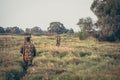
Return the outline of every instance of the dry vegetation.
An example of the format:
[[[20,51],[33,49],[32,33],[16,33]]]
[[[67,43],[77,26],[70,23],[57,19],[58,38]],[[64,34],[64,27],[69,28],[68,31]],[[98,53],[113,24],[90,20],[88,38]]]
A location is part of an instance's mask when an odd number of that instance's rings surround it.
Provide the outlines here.
[[[23,71],[22,58],[22,56],[19,51],[20,49],[20,47],[23,42],[23,36],[0,36],[0,80],[120,80],[120,43],[113,43],[103,42],[99,42],[92,38],[89,38],[86,40],[81,41],[76,37],[65,35],[61,35],[61,45],[60,47],[56,47],[55,44],[55,36],[42,36],[38,37],[36,36],[32,36],[32,41],[35,45],[37,50],[37,56],[34,58],[33,65],[32,67],[29,67],[26,73]]]

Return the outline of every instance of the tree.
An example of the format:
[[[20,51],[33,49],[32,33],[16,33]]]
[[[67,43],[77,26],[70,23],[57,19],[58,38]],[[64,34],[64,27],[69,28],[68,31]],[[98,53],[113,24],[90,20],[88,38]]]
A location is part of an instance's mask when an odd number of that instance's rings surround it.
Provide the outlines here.
[[[14,27],[7,27],[6,29],[6,33],[19,34],[25,33],[24,32],[24,31],[18,27],[16,26]]]
[[[87,18],[82,18],[78,20],[80,21],[76,24],[80,27],[81,32],[79,34],[79,39],[81,40],[85,40],[88,36],[89,33],[95,30],[94,29],[94,28],[92,19],[89,17],[85,17]]]
[[[71,27],[70,30],[67,31],[68,34],[73,34],[74,32],[74,31]]]
[[[12,27],[7,27],[6,29],[6,33],[11,33]]]
[[[93,25],[92,19],[89,17],[85,17],[87,18],[82,18],[78,20],[80,21],[76,24],[80,27],[81,31],[82,32],[89,32],[94,30]]]
[[[26,28],[25,33],[30,34],[31,34],[31,29],[30,28]]]
[[[42,31],[40,27],[36,26],[32,28],[31,29],[31,34],[41,35]]]
[[[101,40],[106,40],[111,41],[120,40],[120,34],[119,36],[120,32],[120,0],[94,0],[91,6],[91,9],[97,17],[98,19],[97,23],[96,23],[99,28],[100,32],[99,30],[99,33],[100,34],[99,37]]]
[[[58,22],[54,22],[50,23],[50,26],[48,28],[48,32],[60,34],[68,32],[67,31],[67,30],[62,23]]]
[[[18,28],[20,27],[15,26],[16,27],[12,27],[11,33],[16,34],[21,34],[21,32],[22,30]]]
[[[5,31],[3,27],[0,27],[0,33],[5,33]]]
[[[25,30],[20,29],[18,30],[20,30],[20,34],[26,33],[23,31]]]

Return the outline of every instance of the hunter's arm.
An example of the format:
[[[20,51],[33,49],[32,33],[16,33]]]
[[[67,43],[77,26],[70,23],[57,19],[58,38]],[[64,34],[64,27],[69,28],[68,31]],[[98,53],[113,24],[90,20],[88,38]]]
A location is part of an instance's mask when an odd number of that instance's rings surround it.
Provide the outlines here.
[[[33,53],[34,53],[33,55],[35,58],[36,54],[36,49],[34,45],[33,49]]]
[[[20,51],[21,54],[23,54],[23,46],[21,46]]]

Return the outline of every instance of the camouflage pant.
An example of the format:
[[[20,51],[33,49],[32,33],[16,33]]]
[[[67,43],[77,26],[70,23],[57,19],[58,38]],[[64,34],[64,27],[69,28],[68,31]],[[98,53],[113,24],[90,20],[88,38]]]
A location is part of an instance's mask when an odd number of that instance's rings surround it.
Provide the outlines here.
[[[23,60],[26,67],[27,65],[27,67],[32,65],[33,56],[32,58],[32,56],[28,56],[24,55],[23,58]]]

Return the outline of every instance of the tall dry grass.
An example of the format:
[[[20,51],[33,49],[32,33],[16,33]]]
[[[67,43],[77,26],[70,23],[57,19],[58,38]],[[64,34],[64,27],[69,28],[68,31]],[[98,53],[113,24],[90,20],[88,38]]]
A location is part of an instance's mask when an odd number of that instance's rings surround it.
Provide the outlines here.
[[[73,36],[69,36],[61,35],[61,43],[60,47],[56,47],[55,44],[56,44],[55,37],[56,36],[32,36],[32,41],[36,47],[37,51],[37,55],[34,59],[33,62],[33,66],[28,68],[27,73],[24,74],[26,75],[21,75],[25,73],[23,73],[22,56],[19,51],[20,51],[20,46],[23,44],[24,40],[23,42],[24,37],[22,36],[0,36],[0,80],[47,80],[119,80],[120,78],[120,70],[119,72],[120,66],[120,43],[113,43],[103,42],[99,42],[93,38],[89,38],[86,40],[79,40],[79,38]]]

